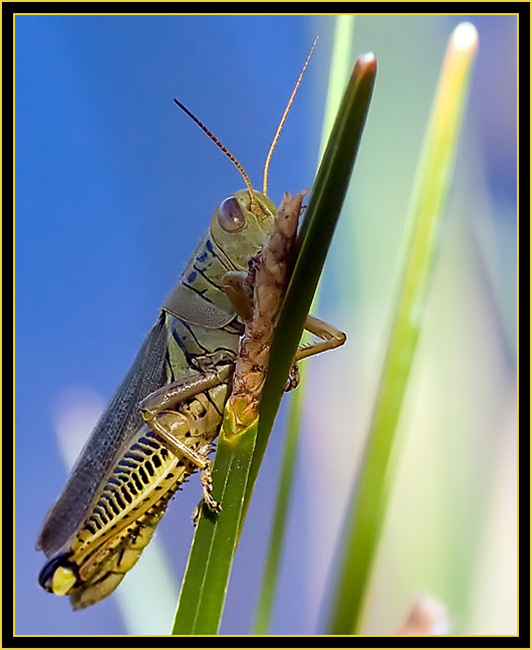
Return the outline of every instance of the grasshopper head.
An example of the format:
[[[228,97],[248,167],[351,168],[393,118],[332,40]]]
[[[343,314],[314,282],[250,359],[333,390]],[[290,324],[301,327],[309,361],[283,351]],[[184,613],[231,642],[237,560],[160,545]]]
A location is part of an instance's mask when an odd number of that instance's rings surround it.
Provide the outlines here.
[[[235,157],[225,146],[183,103],[176,99],[174,101],[206,134],[233,163],[241,173],[247,187],[224,200],[215,211],[211,224],[210,233],[215,243],[225,254],[236,269],[244,270],[248,269],[248,262],[263,246],[277,211],[275,206],[267,196],[269,164],[278,139],[304,74],[317,41],[316,36],[283,114],[267,155],[264,168],[262,193],[255,191],[245,170]]]
[[[214,213],[211,223],[210,232],[215,243],[224,253],[236,268],[242,270],[247,270],[249,259],[258,253],[262,247],[271,228],[277,210],[274,204],[264,193],[254,192],[252,198],[248,189],[239,191],[227,198],[219,205]]]

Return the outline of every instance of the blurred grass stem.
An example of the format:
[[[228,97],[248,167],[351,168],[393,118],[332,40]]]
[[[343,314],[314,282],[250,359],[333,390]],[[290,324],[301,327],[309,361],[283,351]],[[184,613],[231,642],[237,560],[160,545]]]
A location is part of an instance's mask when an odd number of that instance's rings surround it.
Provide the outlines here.
[[[477,43],[477,32],[471,23],[461,23],[453,32],[447,50],[416,174],[408,215],[412,234],[408,248],[384,363],[365,450],[347,518],[348,526],[339,568],[328,632],[332,634],[359,634],[363,610],[389,498],[392,478],[392,450],[402,405],[412,366],[425,308],[435,251],[437,234],[449,185],[468,83],[469,73]]]

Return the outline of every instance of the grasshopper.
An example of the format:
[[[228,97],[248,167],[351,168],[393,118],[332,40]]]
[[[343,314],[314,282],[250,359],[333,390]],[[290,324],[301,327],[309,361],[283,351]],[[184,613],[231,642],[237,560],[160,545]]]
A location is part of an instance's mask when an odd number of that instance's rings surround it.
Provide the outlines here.
[[[250,260],[261,250],[276,214],[276,207],[267,195],[268,166],[277,140],[314,47],[314,43],[300,74],[280,123],[266,159],[262,193],[254,189],[243,167],[221,142],[179,100],[174,100],[202,129],[233,162],[243,177],[246,187],[223,200],[214,212],[209,229],[196,248],[175,286],[167,297],[130,370],[99,420],[81,453],[63,490],[46,517],[36,545],[49,558],[39,575],[39,582],[45,589],[58,595],[68,595],[75,611],[94,604],[110,594],[136,562],[165,512],[168,502],[190,474],[200,471],[204,502],[213,510],[220,510],[211,493],[211,462],[208,457],[220,429],[225,402],[231,393],[232,377],[244,321],[250,310],[249,298],[242,284]],[[294,361],[343,344],[345,334],[309,315],[305,327],[321,340],[299,349]]]

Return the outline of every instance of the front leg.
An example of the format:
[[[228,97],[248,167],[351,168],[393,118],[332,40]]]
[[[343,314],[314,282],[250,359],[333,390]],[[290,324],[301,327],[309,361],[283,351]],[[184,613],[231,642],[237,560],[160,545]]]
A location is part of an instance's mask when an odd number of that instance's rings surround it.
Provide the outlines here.
[[[343,345],[346,340],[346,335],[333,326],[309,314],[305,322],[305,329],[321,339],[308,345],[299,347],[296,353],[287,383],[284,391],[289,391],[295,388],[299,382],[299,372],[297,366],[297,361]],[[235,310],[244,321],[249,320],[253,313],[253,300],[251,287],[248,281],[248,273],[241,271],[230,271],[223,277],[223,287]]]
[[[309,314],[306,319],[304,328],[322,340],[305,346],[299,347],[294,360],[296,362],[302,359],[324,351],[336,348],[344,344],[346,340],[346,335],[335,327]]]

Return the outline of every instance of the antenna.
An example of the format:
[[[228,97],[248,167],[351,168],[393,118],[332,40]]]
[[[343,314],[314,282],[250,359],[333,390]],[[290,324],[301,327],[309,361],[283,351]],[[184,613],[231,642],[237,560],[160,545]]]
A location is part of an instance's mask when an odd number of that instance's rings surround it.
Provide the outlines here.
[[[263,183],[263,193],[267,195],[268,177],[269,164],[274,150],[294,99],[302,80],[304,74],[318,40],[318,36],[316,36],[311,47],[288,102],[283,114],[276,132],[269,150],[267,156],[264,168]]]
[[[235,157],[211,131],[181,102],[174,98],[176,105],[184,111],[213,141],[221,150],[234,164],[240,172],[243,177],[251,197],[251,201],[253,205],[255,194],[249,177],[242,166]]]

